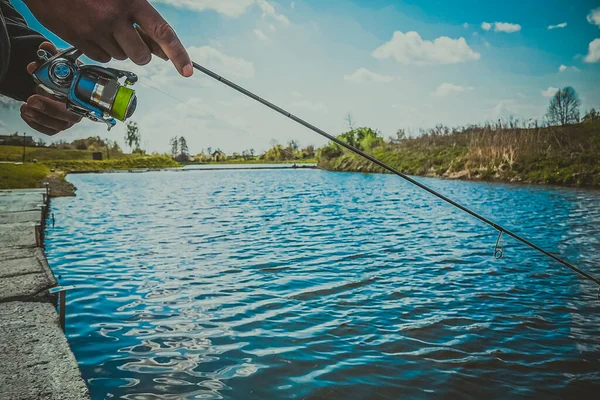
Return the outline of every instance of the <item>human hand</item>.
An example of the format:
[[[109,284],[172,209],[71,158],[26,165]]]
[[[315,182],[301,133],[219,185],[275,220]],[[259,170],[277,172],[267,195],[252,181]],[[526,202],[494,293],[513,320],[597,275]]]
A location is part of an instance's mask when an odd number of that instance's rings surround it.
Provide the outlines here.
[[[183,77],[190,77],[193,73],[193,67],[189,56],[172,28],[150,4],[147,0],[79,0],[75,1],[57,0],[24,0],[30,10],[42,24],[66,41],[75,46],[90,58],[103,63],[110,61],[111,57],[119,60],[130,59],[138,65],[144,65],[151,61],[151,52],[162,58],[169,58]]]
[[[27,102],[22,105],[20,110],[22,119],[32,128],[41,133],[52,136],[71,127],[81,121],[81,117],[74,114],[67,110],[66,102],[58,100],[50,95],[46,94],[34,94],[27,99]],[[57,50],[55,46],[49,42],[45,42],[40,45],[40,49],[44,50],[51,54],[56,54]],[[32,62],[27,67],[28,73],[33,74],[40,64],[36,62]]]

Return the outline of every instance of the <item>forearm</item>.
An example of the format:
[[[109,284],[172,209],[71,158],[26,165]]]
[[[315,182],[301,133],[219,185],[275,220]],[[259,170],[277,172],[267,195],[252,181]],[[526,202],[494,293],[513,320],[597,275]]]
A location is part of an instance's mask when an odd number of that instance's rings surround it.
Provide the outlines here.
[[[2,60],[0,66],[4,71],[4,76],[0,78],[0,94],[19,100],[24,101],[35,92],[35,84],[32,78],[27,72],[26,68],[29,63],[36,60],[36,54],[40,44],[46,40],[41,34],[29,28],[23,18],[10,4],[7,0],[0,0],[0,25],[0,35],[4,36],[0,41],[2,46],[1,53]]]

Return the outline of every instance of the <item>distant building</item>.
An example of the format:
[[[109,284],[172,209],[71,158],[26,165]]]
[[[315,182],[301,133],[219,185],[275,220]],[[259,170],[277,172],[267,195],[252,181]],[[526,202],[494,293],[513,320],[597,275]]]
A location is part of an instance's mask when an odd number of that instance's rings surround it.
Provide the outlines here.
[[[0,135],[0,145],[24,146],[31,147],[35,147],[36,144],[32,136],[7,135]]]

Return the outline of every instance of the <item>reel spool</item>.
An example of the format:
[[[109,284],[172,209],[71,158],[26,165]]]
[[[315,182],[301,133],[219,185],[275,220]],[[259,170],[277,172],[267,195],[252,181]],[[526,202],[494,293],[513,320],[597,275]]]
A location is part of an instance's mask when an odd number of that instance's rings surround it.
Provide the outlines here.
[[[75,48],[71,48],[52,56],[44,50],[38,50],[38,57],[41,63],[40,67],[34,72],[33,77],[35,81],[42,89],[60,99],[66,100],[67,108],[75,114],[89,119],[96,122],[104,122],[107,126],[109,131],[117,124],[116,120],[124,121],[131,117],[136,110],[137,98],[134,90],[127,86],[134,85],[138,79],[136,74],[130,72],[99,66],[84,65],[76,60],[83,54]],[[124,77],[124,83],[119,82]]]

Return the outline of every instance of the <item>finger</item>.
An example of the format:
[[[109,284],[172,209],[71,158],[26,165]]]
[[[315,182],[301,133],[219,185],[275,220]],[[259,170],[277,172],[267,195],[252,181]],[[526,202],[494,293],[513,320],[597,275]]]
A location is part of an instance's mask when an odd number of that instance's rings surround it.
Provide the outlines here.
[[[71,128],[74,124],[66,121],[57,119],[30,107],[27,107],[23,110],[22,115],[23,119],[26,120],[32,121],[51,130],[59,131],[63,131]]]
[[[108,63],[111,59],[110,55],[104,51],[101,47],[94,43],[88,41],[80,43],[78,47],[86,56],[95,61],[102,63]]]
[[[114,38],[110,37],[100,39],[98,43],[106,53],[113,58],[119,60],[124,60],[128,58],[124,51]]]
[[[49,128],[38,123],[27,113],[27,105],[23,104],[21,107],[21,116],[24,121],[32,128],[41,133],[48,135],[54,135],[58,133],[58,130]]]
[[[24,118],[23,117],[24,122],[25,122],[32,128],[39,132],[49,136],[53,136],[60,132],[56,130],[45,127],[39,124],[34,121]]]
[[[55,99],[50,95],[42,96],[44,95],[33,94],[27,101],[26,105],[30,108],[32,108],[42,113],[52,117],[58,120],[61,120],[73,124],[81,121],[81,117],[74,114],[68,110],[65,103]]]
[[[169,60],[167,56],[157,43],[153,41],[150,37],[141,27],[137,26],[135,28],[142,39],[146,44],[149,48],[152,53],[153,54],[157,56],[166,61]]]
[[[130,58],[135,64],[142,65],[148,64],[151,60],[151,54],[150,50],[133,26],[125,25],[117,29],[114,34],[114,37],[129,59]]]
[[[188,77],[193,74],[193,67],[189,56],[173,29],[149,3],[143,2],[139,8],[134,11],[134,20],[148,35],[154,42],[156,42],[172,62],[182,76]]]
[[[50,42],[47,41],[42,43],[38,48],[47,52],[52,55],[54,55],[58,53],[58,51],[54,44]],[[26,69],[29,74],[33,74],[40,64],[39,62],[32,62],[27,65]]]
[[[41,49],[46,51],[52,55],[54,55],[58,53],[58,51],[54,44],[48,41],[44,41],[39,47]]]
[[[34,73],[40,65],[38,62],[32,62],[28,64],[26,68],[27,70],[27,71],[30,75]]]

